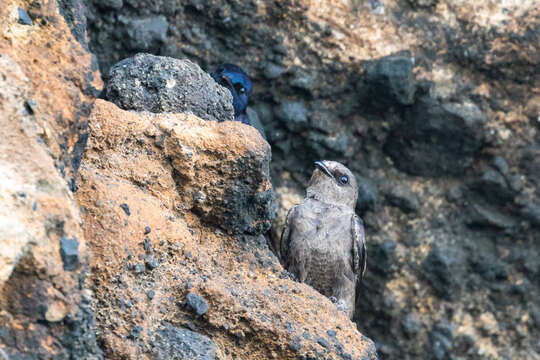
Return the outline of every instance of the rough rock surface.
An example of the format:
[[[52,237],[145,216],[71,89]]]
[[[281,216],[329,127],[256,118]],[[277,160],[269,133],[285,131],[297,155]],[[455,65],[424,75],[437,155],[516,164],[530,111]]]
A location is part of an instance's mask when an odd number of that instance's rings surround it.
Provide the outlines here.
[[[314,162],[323,158],[341,161],[364,180],[358,207],[366,222],[370,260],[364,284],[370,296],[359,296],[357,307],[359,329],[376,341],[382,359],[516,358],[533,359],[540,358],[538,259],[539,194],[540,116],[540,9],[536,0],[467,1],[453,0],[293,1],[240,1],[218,0],[188,1],[153,0],[127,1],[115,11],[107,8],[109,1],[89,0],[91,46],[105,72],[118,61],[139,51],[126,42],[129,20],[164,15],[168,24],[167,41],[154,50],[156,54],[190,59],[208,71],[223,62],[238,63],[252,75],[255,85],[251,104],[263,124],[273,154],[271,172],[279,203],[272,238],[279,237],[287,209],[301,196]],[[468,119],[446,106],[472,104],[480,115]],[[508,168],[492,165],[495,158],[503,158]],[[422,122],[429,113],[437,116],[427,124]],[[459,297],[443,296],[455,290]],[[391,189],[397,185],[409,191]]]
[[[88,249],[80,225],[80,216],[69,186],[77,167],[81,145],[85,140],[85,122],[94,89],[100,87],[99,73],[93,65],[91,56],[72,35],[55,2],[43,1],[40,8],[26,3],[5,0],[0,8],[0,158],[0,339],[0,357],[8,356],[12,359],[69,359],[99,359],[101,355],[97,344],[93,327],[92,294],[85,281],[88,270]],[[24,18],[21,22],[21,14],[28,16],[31,20]],[[72,57],[63,57],[68,52]]]
[[[256,129],[237,122],[209,122],[188,114],[160,114],[127,112],[108,102],[97,100],[89,122],[90,138],[79,172],[77,197],[83,216],[83,226],[93,254],[90,260],[92,272],[91,279],[96,297],[100,299],[95,310],[99,340],[106,359],[134,359],[158,357],[167,349],[184,348],[177,338],[188,329],[203,335],[194,339],[203,344],[189,346],[203,358],[212,358],[212,347],[205,338],[212,339],[217,359],[288,359],[320,357],[338,359],[376,359],[374,344],[357,332],[355,325],[328,300],[308,286],[290,280],[269,248],[264,237],[245,234],[262,232],[269,228],[268,209],[274,204],[267,172],[269,148]],[[235,229],[244,234],[229,236],[207,221],[214,219],[228,230]],[[230,199],[227,188],[238,192]],[[256,204],[251,208],[240,201]],[[329,337],[327,330],[335,332],[335,336]],[[258,209],[252,215],[245,211]],[[153,260],[156,266],[148,266]]]
[[[125,59],[114,65],[109,72],[109,80],[106,87],[107,99],[125,110],[147,111],[158,113],[166,112],[171,113],[192,113],[203,119],[217,121],[234,120],[234,111],[232,105],[232,97],[229,91],[215,82],[208,73],[201,70],[199,66],[188,60],[181,60],[165,57],[159,57],[148,54],[139,54],[133,57]]]

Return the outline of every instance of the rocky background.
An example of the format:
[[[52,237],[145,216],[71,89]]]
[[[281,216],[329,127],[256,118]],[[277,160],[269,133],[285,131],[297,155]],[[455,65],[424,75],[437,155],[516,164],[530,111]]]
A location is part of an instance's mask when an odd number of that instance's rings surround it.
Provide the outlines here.
[[[358,210],[367,226],[368,269],[357,304],[355,326],[375,342],[380,359],[540,359],[540,267],[537,232],[540,227],[540,8],[535,0],[470,1],[454,0],[285,1],[72,0],[6,1],[0,9],[0,103],[2,131],[0,138],[0,225],[0,316],[0,345],[11,358],[108,359],[168,358],[169,354],[200,359],[304,358],[361,359],[375,357],[373,346],[324,298],[308,287],[289,280],[269,248],[280,234],[287,208],[300,201],[314,160],[329,159],[345,162],[360,179]],[[239,124],[202,121],[231,119],[228,95],[208,82],[195,64],[209,71],[222,62],[237,63],[251,74],[254,84],[250,115],[260,118],[272,152],[255,130]],[[130,71],[110,71],[114,63],[142,52],[188,60],[177,61],[141,56],[128,61]],[[141,94],[132,81],[147,74]],[[96,97],[108,98],[130,113]]]

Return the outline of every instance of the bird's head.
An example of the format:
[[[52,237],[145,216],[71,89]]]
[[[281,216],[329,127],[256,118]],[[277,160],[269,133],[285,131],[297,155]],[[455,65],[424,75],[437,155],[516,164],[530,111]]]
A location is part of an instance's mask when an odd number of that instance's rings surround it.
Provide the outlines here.
[[[315,169],[309,182],[307,190],[307,196],[329,203],[354,208],[356,204],[358,195],[358,188],[356,178],[349,169],[339,162],[325,160],[315,162]]]
[[[230,64],[223,64],[215,71],[211,73],[211,75],[217,83],[229,89],[233,97],[233,105],[236,117],[245,112],[248,104],[248,100],[252,90],[252,84],[250,79],[246,72],[243,69],[236,65]]]

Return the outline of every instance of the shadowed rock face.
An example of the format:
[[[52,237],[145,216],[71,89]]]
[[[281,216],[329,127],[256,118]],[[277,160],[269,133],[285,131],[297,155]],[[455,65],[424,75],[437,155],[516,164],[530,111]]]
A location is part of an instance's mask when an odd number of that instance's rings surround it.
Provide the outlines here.
[[[454,358],[526,358],[540,354],[538,322],[539,305],[537,232],[540,216],[538,161],[540,32],[538,1],[384,0],[362,1],[275,2],[209,0],[193,2],[158,0],[125,1],[119,10],[111,10],[110,1],[89,1],[91,46],[105,71],[122,58],[138,53],[127,40],[130,21],[164,15],[169,25],[166,41],[155,54],[190,59],[208,71],[225,62],[241,65],[252,77],[254,89],[249,103],[260,119],[272,149],[271,175],[278,203],[272,238],[279,238],[288,208],[301,200],[314,160],[327,159],[341,161],[361,179],[358,209],[365,221],[369,259],[364,283],[371,296],[357,300],[358,328],[376,340],[382,359]],[[505,159],[507,169],[493,165],[496,158]]]

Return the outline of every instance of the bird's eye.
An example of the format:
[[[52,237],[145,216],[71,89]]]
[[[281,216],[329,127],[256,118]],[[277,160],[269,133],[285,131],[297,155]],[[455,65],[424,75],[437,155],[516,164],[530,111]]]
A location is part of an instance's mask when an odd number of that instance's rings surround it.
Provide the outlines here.
[[[349,180],[348,176],[344,175],[342,176],[341,176],[340,180],[341,184],[346,185],[349,181]]]
[[[234,85],[235,89],[237,92],[237,93],[241,94],[245,94],[246,90],[244,86],[243,86],[239,83],[235,83]]]

